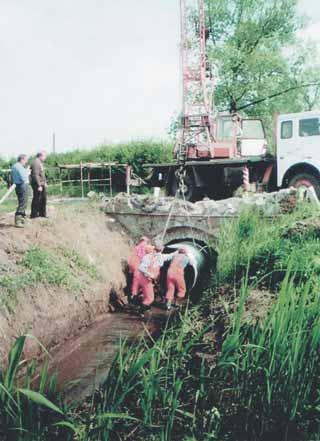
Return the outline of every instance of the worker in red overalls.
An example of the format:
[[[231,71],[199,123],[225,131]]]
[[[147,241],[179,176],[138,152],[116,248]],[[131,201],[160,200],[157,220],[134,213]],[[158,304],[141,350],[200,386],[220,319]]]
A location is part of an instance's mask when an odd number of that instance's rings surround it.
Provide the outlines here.
[[[146,253],[146,247],[149,243],[149,239],[145,236],[142,236],[140,240],[136,246],[134,248],[133,252],[129,258],[128,261],[129,271],[132,275],[137,270],[139,266],[142,259]]]
[[[145,249],[145,254],[140,263],[138,270],[135,271],[133,281],[131,294],[133,299],[138,297],[140,290],[142,293],[142,312],[149,309],[154,300],[154,280],[157,278],[159,270],[157,263],[157,260],[155,252],[154,247],[148,244]]]
[[[142,299],[141,312],[143,313],[150,308],[151,305],[154,301],[154,285],[159,277],[161,268],[166,261],[170,261],[176,253],[168,254],[162,254],[163,246],[157,243],[155,247],[148,245],[146,248],[146,254],[142,259],[138,269],[134,274],[132,289],[132,298],[137,298],[140,289],[142,293]]]
[[[173,301],[175,297],[175,291],[177,291],[177,297],[179,300],[184,298],[186,293],[186,287],[185,276],[184,271],[188,264],[190,264],[190,260],[187,254],[187,250],[183,247],[180,247],[178,253],[173,257],[167,273],[167,282],[166,303],[166,307],[169,311],[172,307]]]

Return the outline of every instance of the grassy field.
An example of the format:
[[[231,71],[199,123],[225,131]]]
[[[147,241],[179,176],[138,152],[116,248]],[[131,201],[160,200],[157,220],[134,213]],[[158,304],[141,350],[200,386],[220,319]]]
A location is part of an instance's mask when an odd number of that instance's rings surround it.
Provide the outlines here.
[[[317,214],[307,205],[294,212],[270,221],[261,217],[259,213],[246,213],[221,228],[220,242],[217,248],[219,254],[218,269],[198,306],[188,306],[177,320],[168,327],[156,341],[146,338],[132,346],[122,343],[107,380],[92,398],[80,406],[64,403],[55,391],[54,379],[50,379],[44,369],[40,386],[31,391],[27,376],[26,385],[22,390],[16,378],[19,370],[23,340],[19,339],[12,351],[9,366],[0,379],[0,423],[4,440],[58,440],[101,441],[107,440],[194,441],[239,441],[243,440],[314,441],[319,440],[320,409],[319,384],[320,357],[319,286],[320,260],[320,224]]]

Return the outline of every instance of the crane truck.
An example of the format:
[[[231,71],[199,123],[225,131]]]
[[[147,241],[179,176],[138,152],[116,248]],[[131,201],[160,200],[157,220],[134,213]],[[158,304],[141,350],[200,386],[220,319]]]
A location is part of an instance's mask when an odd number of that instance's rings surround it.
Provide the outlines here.
[[[181,55],[182,77],[182,113],[179,133],[174,149],[172,162],[163,164],[150,164],[145,167],[151,167],[150,184],[154,187],[164,187],[168,195],[177,195],[191,201],[198,200],[205,196],[214,199],[221,199],[233,195],[236,189],[274,191],[279,188],[294,187],[314,187],[316,194],[320,199],[320,111],[281,115],[277,116],[274,130],[276,142],[276,152],[272,154],[268,153],[266,133],[261,119],[245,118],[237,113],[220,114],[215,112],[213,100],[216,77],[207,57],[206,48],[209,33],[206,27],[204,0],[180,0],[181,22]],[[191,28],[188,16],[190,10],[197,11],[197,30]]]

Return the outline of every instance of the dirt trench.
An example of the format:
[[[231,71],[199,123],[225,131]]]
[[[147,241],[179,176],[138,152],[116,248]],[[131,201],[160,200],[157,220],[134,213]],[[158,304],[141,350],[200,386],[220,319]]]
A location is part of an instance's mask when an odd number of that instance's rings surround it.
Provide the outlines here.
[[[110,292],[122,292],[125,285],[125,277],[122,269],[123,263],[130,251],[130,237],[118,227],[107,222],[106,216],[95,207],[83,203],[75,205],[66,205],[51,207],[49,219],[29,220],[24,230],[13,228],[13,214],[0,217],[0,366],[4,364],[11,346],[16,337],[27,333],[34,335],[51,353],[81,333],[83,329],[102,319],[107,321],[112,319],[108,314]],[[29,358],[40,355],[41,350],[35,341],[28,339],[25,351],[25,357]],[[43,272],[32,269],[33,259],[44,257]],[[46,267],[46,259],[55,263],[57,268],[51,271],[50,267]]]

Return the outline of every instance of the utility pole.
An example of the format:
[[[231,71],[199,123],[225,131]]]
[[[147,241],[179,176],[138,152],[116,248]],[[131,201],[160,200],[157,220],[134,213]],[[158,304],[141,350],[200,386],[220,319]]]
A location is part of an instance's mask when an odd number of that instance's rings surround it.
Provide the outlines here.
[[[55,154],[56,152],[56,146],[55,133],[53,133],[52,138],[52,153]]]

